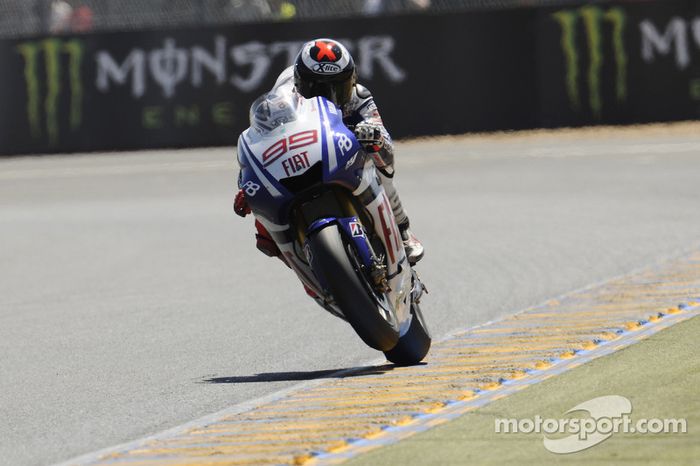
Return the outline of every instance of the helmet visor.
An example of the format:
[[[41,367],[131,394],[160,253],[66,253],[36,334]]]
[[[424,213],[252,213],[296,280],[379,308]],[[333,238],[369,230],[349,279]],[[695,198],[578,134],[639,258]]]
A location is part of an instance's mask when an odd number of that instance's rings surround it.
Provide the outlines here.
[[[352,79],[348,79],[341,81],[305,82],[297,82],[298,92],[307,98],[318,97],[323,97],[333,102],[336,106],[341,107],[347,103],[351,99],[353,84]]]

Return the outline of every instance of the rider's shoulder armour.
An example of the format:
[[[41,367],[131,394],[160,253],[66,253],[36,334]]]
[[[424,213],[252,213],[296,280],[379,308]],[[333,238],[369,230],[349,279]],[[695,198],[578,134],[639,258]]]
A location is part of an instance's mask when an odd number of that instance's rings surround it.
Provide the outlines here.
[[[360,84],[356,84],[355,88],[358,99],[359,98],[362,100],[369,98],[373,97],[372,96],[371,92],[364,86]]]
[[[372,113],[376,112],[376,106],[371,92],[364,86],[360,84],[356,84],[350,100],[343,108],[343,113],[345,118],[351,120],[359,120],[353,122],[355,123],[364,120],[371,116]]]

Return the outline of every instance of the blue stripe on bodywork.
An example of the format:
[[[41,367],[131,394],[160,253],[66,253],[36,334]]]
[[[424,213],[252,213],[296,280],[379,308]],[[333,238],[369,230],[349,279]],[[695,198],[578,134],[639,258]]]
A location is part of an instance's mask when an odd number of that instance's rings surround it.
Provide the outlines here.
[[[258,169],[261,174],[265,177],[266,181],[276,188],[284,197],[289,196],[289,194],[285,188],[273,177],[269,173],[266,168],[264,168],[258,159],[254,156],[252,151],[246,142],[244,138],[241,138],[246,155],[250,162],[254,164]]]
[[[316,100],[319,111],[319,114],[321,126],[321,133],[322,155],[323,177],[324,182],[330,177],[329,166],[327,138],[328,137],[326,129],[328,124],[329,124],[325,109],[324,102],[321,98],[317,97]]]

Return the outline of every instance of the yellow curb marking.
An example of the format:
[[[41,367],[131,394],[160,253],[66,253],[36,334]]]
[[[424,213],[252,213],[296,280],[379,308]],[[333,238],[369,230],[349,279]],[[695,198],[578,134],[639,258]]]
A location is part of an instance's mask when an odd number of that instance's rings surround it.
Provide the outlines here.
[[[216,465],[283,464],[308,465],[320,463],[317,452],[333,453],[321,464],[338,464],[346,457],[376,448],[362,441],[386,442],[413,435],[421,416],[438,415],[427,422],[429,427],[447,421],[440,417],[456,402],[475,400],[482,396],[498,398],[506,395],[497,390],[509,385],[515,391],[526,387],[529,380],[546,380],[554,375],[548,371],[556,360],[575,360],[581,351],[596,351],[601,344],[618,340],[622,331],[642,340],[648,336],[644,331],[648,322],[663,326],[666,317],[684,312],[675,304],[684,303],[693,306],[700,302],[700,254],[696,253],[686,258],[559,298],[485,326],[460,332],[445,341],[435,344],[424,365],[401,368],[384,365],[354,372],[290,394],[278,400],[243,413],[226,415],[177,433],[143,441],[123,450],[84,464],[127,465]],[[473,406],[458,407],[460,414],[477,408]],[[616,344],[612,348],[624,347],[625,343]]]

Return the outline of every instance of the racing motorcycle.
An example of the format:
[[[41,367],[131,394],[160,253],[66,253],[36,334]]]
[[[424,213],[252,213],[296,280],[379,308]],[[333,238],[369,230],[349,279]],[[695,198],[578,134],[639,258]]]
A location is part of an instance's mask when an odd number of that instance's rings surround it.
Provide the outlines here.
[[[431,339],[419,305],[426,288],[408,261],[390,203],[371,158],[361,147],[352,131],[343,123],[341,110],[323,96],[307,99],[297,95],[276,94],[272,91],[253,102],[250,113],[251,125],[238,140],[239,184],[256,219],[265,226],[280,250],[284,261],[316,296],[315,300],[330,313],[347,321],[367,345],[384,353],[388,360],[398,365],[418,364],[430,349]]]

